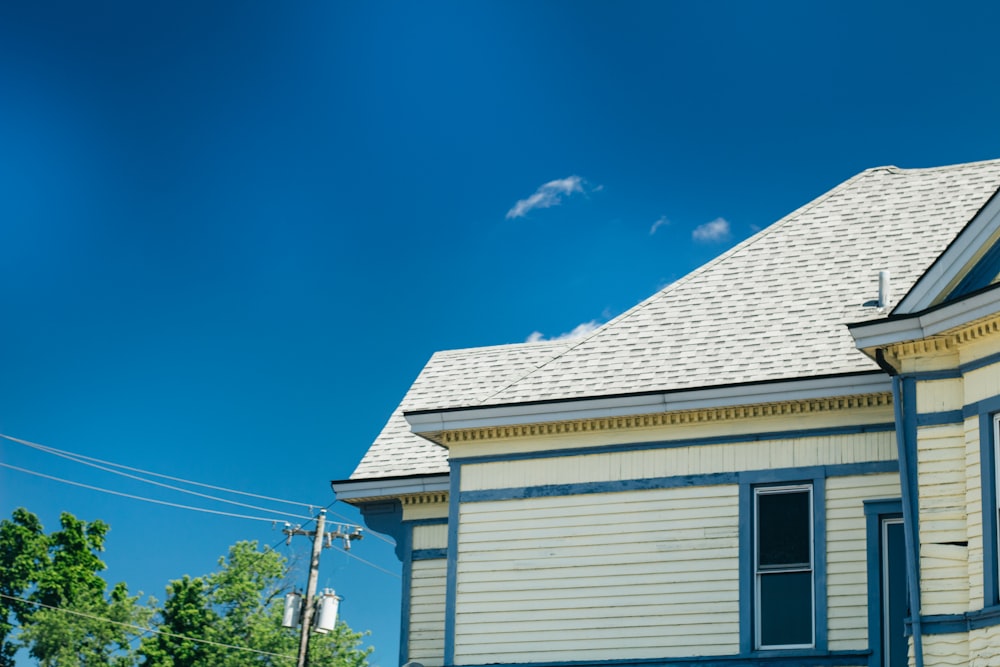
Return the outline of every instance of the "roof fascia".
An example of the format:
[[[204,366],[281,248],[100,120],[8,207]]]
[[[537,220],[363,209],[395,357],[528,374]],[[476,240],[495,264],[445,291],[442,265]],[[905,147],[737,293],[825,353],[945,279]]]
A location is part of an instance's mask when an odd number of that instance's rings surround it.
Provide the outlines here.
[[[911,314],[923,311],[939,303],[946,298],[959,283],[963,275],[975,265],[997,240],[1000,230],[1000,198],[995,191],[986,203],[924,274],[919,279],[893,310],[893,314]]]
[[[450,488],[449,475],[437,474],[433,475],[398,478],[386,478],[336,481],[330,483],[337,499],[348,502],[352,500],[376,498],[395,497],[420,493],[447,492]]]
[[[866,373],[821,377],[798,380],[736,385],[693,390],[566,400],[541,403],[500,405],[486,407],[428,411],[404,414],[414,433],[419,434],[475,428],[483,428],[556,422],[725,407],[752,404],[791,401],[883,392],[891,390],[891,380],[880,371]]]
[[[848,325],[858,349],[870,349],[907,341],[918,340],[943,333],[956,327],[968,324],[980,318],[996,314],[1000,309],[1000,288],[994,286],[958,300],[916,314]]]

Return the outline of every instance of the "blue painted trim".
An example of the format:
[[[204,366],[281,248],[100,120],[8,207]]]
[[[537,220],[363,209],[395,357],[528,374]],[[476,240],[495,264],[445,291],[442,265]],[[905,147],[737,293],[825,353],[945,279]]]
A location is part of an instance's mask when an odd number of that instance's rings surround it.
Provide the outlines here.
[[[496,489],[466,491],[461,493],[461,502],[477,502],[559,496],[575,495],[669,488],[732,484],[736,483],[737,474],[733,473],[713,473],[715,474],[678,476],[654,478],[597,482],[589,482]]]
[[[445,665],[454,665],[457,583],[457,563],[459,548],[458,536],[459,532],[460,498],[462,465],[453,461],[451,467],[449,502],[448,533],[448,547],[446,571],[445,628],[444,639],[444,653],[443,660]]]
[[[907,585],[911,608],[920,609],[919,548],[919,507],[917,493],[918,484],[916,454],[917,449],[916,398],[916,380],[912,378],[903,378],[896,376],[892,378],[894,412],[897,425],[897,447],[901,479],[902,509],[904,520],[904,536],[906,551]],[[923,667],[923,656],[920,621],[917,615],[913,636],[913,649],[916,667]]]
[[[404,556],[403,560],[402,577],[400,633],[399,646],[399,664],[404,665],[409,659],[409,627],[411,603],[412,571],[413,552],[412,547],[412,539],[413,533],[412,526],[403,526],[401,544],[402,542]]]
[[[463,503],[603,493],[611,493],[628,491],[747,483],[759,484],[786,480],[795,478],[806,479],[898,472],[898,461],[877,461],[873,462],[767,470],[746,471],[735,473],[719,473],[597,482],[591,482],[465,491],[460,493],[459,500]]]
[[[968,404],[963,407],[963,416],[966,418],[973,417],[977,417],[985,413],[994,413],[1000,411],[1000,396],[994,396]]]
[[[418,526],[441,525],[449,523],[447,517],[442,517],[440,518],[414,519],[405,521],[405,523],[411,526]]]
[[[1000,606],[990,606],[982,609],[958,614],[926,615],[921,617],[922,628],[924,634],[944,634],[967,633],[974,630],[1000,625]]]
[[[950,424],[959,424],[963,422],[965,418],[962,410],[943,411],[930,413],[917,414],[916,423],[918,427],[943,425]]]
[[[960,371],[964,374],[971,371],[995,364],[1000,363],[1000,353],[994,353],[982,358],[968,362],[959,366]]]
[[[962,377],[962,371],[960,366],[959,368],[943,369],[899,374],[901,378],[914,379],[918,381],[929,381],[945,379],[957,379]]]
[[[882,667],[883,663],[884,635],[883,631],[882,602],[883,597],[881,523],[883,519],[902,517],[902,500],[898,499],[879,499],[863,500],[866,520],[867,597],[868,615],[868,643],[872,654],[871,667]]]
[[[979,289],[989,286],[991,282],[1000,272],[1000,242],[995,242],[969,271],[954,289],[950,292],[945,300],[947,302],[967,295]]]
[[[414,549],[411,553],[411,560],[414,561],[441,559],[446,559],[449,551],[445,548],[426,548],[424,549]]]
[[[996,468],[996,445],[993,424],[993,416],[1000,408],[1000,396],[977,402],[979,408],[978,421],[980,445],[981,503],[982,509],[983,537],[984,605],[990,607],[1000,604],[1000,569],[998,547],[998,534],[996,496],[997,489]]]
[[[359,506],[365,525],[372,530],[392,537],[396,543],[395,552],[398,559],[403,562],[405,558],[403,543],[404,529],[402,519],[402,507],[398,498],[393,500],[364,503]]]
[[[463,665],[462,667],[711,667],[861,667],[869,665],[870,652],[851,650],[824,652],[791,650],[779,652],[763,652],[759,655],[722,655],[679,658],[639,659],[614,659],[595,661],[563,661],[520,663],[493,663],[478,665]]]
[[[893,431],[896,426],[892,423],[874,424],[771,432],[662,441],[633,443],[516,453],[450,458],[451,463],[486,463],[599,454],[627,451],[636,451],[722,444],[731,444],[775,440]]]
[[[826,466],[785,469],[784,475],[776,474],[783,471],[756,471],[739,475],[739,537],[740,541],[739,564],[740,652],[747,657],[826,654],[827,644],[826,545],[825,474]],[[758,650],[755,646],[756,619],[754,615],[755,581],[754,564],[754,488],[791,485],[810,484],[812,488],[813,538],[813,576],[814,622],[813,631],[814,647],[806,650],[799,649],[781,650],[774,649]]]

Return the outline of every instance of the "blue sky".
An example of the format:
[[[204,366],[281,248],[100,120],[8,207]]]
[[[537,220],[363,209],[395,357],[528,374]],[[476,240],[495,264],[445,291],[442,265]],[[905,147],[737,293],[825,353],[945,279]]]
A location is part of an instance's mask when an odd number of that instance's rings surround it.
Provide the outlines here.
[[[347,477],[427,359],[435,350],[550,338],[605,321],[862,169],[882,165],[922,167],[1000,157],[1000,95],[995,31],[1000,8],[991,3],[524,2],[96,3],[2,3],[0,14],[0,433],[165,474],[324,506],[332,500],[328,481]],[[0,468],[0,516],[26,505],[54,529],[60,510],[110,523],[106,577],[160,598],[169,579],[211,571],[228,544],[243,538],[274,544],[282,537],[270,524],[150,505]],[[378,666],[397,662],[398,596],[398,565],[388,544],[369,538],[352,551],[376,567],[327,550],[320,581],[346,596],[341,615],[356,629],[370,629]],[[118,478],[4,441],[0,462],[118,491],[225,509]],[[301,538],[284,552],[302,559],[309,546]]]

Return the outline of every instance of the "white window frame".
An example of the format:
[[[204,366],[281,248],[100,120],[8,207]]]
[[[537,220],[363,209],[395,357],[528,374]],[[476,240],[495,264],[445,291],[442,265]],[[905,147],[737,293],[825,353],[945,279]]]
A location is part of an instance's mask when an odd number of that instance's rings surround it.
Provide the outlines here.
[[[754,581],[754,644],[757,650],[811,649],[816,647],[816,602],[815,579],[816,564],[815,557],[815,537],[814,494],[813,483],[776,486],[761,486],[753,488],[753,559]],[[762,570],[759,564],[759,499],[761,495],[771,495],[804,492],[808,493],[809,517],[809,567],[796,566],[785,568],[776,568],[772,566]],[[761,578],[769,574],[796,573],[809,571],[810,577],[811,622],[811,642],[799,644],[763,645],[761,635]]]

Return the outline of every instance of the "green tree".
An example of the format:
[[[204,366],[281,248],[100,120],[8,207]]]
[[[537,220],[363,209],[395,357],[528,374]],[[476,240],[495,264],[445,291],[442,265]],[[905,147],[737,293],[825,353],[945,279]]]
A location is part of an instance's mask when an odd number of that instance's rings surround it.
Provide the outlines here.
[[[0,664],[0,667],[13,667],[15,654],[19,646],[13,636],[15,629],[24,623],[34,608],[23,600],[48,564],[48,540],[37,517],[23,508],[19,508],[14,511],[10,520],[5,519],[0,522]]]
[[[17,644],[26,648],[42,667],[125,667],[136,663],[129,643],[141,632],[129,626],[145,624],[151,613],[138,602],[138,596],[129,596],[125,583],[119,583],[108,593],[107,584],[100,574],[106,567],[97,554],[103,551],[108,525],[98,520],[87,524],[67,512],[60,516],[61,529],[43,538],[45,557],[35,557],[36,568],[30,575],[28,599],[37,605],[24,605],[24,612],[15,614],[21,625]],[[32,514],[37,530],[41,535],[41,526]],[[30,545],[37,550],[37,542]]]
[[[156,629],[164,633],[143,639],[139,650],[143,667],[231,667],[288,666],[298,651],[298,631],[280,627],[284,594],[290,588],[287,584],[288,565],[285,558],[270,548],[259,549],[257,543],[243,541],[231,546],[227,555],[219,560],[219,571],[196,579],[186,578],[171,583],[163,609],[159,613]],[[311,665],[327,667],[366,667],[371,648],[361,648],[362,633],[353,632],[344,622],[338,622],[335,631],[327,634],[313,634],[310,644],[309,661]],[[215,644],[199,644],[182,639],[178,636],[209,640]],[[216,644],[225,644],[250,649],[257,652],[236,650]]]

